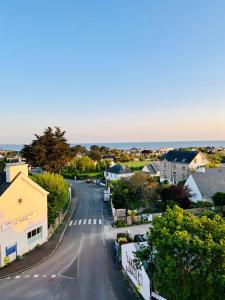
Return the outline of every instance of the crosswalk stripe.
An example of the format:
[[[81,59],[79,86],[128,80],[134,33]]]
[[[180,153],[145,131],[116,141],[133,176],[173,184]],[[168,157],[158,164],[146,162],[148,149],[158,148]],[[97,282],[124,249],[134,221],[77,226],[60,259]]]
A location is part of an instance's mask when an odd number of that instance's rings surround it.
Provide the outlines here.
[[[91,225],[91,224],[98,225],[102,225],[103,223],[102,219],[79,219],[72,221],[72,220],[70,221],[69,226],[73,225],[72,224],[72,222],[74,226],[79,225],[79,226],[82,225],[88,225],[86,224]]]
[[[57,276],[54,274],[50,276],[52,277],[50,278],[55,278]]]
[[[37,274],[32,277],[36,278],[40,276],[39,275]]]
[[[30,277],[30,275],[26,275],[23,277],[28,278]]]
[[[18,275],[14,277],[16,278],[14,279],[19,279],[21,277]]]
[[[44,278],[47,276],[45,274],[41,276]]]

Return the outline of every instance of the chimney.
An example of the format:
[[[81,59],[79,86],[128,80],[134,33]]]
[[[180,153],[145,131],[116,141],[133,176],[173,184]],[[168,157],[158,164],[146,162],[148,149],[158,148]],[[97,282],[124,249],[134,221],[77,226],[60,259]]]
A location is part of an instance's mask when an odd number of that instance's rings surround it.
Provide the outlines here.
[[[19,173],[23,173],[24,175],[28,176],[28,165],[22,162],[17,162],[19,163],[7,163],[6,166],[6,180],[8,183],[12,182],[12,181]]]

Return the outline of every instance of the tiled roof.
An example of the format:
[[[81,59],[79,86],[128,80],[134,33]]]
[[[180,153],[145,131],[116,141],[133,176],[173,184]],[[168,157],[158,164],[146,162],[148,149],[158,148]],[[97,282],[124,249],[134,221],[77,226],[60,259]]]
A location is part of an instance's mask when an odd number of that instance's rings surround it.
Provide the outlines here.
[[[155,161],[153,162],[149,163],[151,164],[146,165],[147,169],[148,169],[149,173],[153,175],[158,173],[159,171],[160,173],[160,163],[159,161]]]
[[[128,174],[133,172],[127,167],[122,165],[117,164],[117,165],[112,166],[112,167],[107,169],[106,171],[110,173],[119,174]]]
[[[171,162],[186,163],[191,163],[195,157],[196,157],[199,152],[195,151],[189,151],[175,150],[171,150],[162,156],[161,160],[166,160]]]
[[[220,192],[224,192],[225,194],[225,168],[214,168],[212,169],[206,169],[205,174],[204,172],[198,173],[192,173],[191,177],[192,176],[202,196],[207,197],[212,197],[215,193]]]
[[[0,195],[2,195],[8,187],[10,184],[11,183],[6,182],[6,172],[4,172],[0,174]]]

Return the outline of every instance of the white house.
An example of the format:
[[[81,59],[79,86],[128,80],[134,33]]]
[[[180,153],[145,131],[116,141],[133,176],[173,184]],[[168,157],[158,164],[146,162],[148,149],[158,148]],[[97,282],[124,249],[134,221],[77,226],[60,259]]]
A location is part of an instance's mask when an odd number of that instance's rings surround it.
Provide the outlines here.
[[[48,233],[47,202],[47,198],[48,192],[46,191],[28,177],[28,166],[23,163],[19,162],[17,163],[10,163],[6,165],[6,171],[0,175],[0,267],[1,267],[32,249],[38,244],[42,244],[47,241]]]
[[[135,174],[127,167],[119,164],[117,164],[105,170],[104,175],[105,179],[109,180],[109,181],[113,180],[117,180],[118,179],[131,177],[131,176]]]
[[[143,167],[142,171],[149,174],[151,176],[160,176],[160,161],[154,161],[148,164]]]
[[[202,201],[207,201],[212,202],[212,198],[216,192],[221,192],[225,193],[225,168],[218,168],[206,169],[202,168],[198,171],[200,172],[193,173],[189,176],[185,184],[190,190],[192,194],[191,201],[195,202]]]

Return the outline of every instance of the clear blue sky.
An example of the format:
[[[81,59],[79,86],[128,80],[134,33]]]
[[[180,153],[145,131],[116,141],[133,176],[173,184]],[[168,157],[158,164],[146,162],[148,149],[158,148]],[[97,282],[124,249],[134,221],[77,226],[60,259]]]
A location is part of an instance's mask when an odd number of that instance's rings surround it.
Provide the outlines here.
[[[67,131],[67,136],[71,142],[143,141],[225,139],[225,0],[115,0],[31,0],[0,1],[0,143],[20,143],[29,142],[35,133],[41,133],[48,125],[58,125]]]

